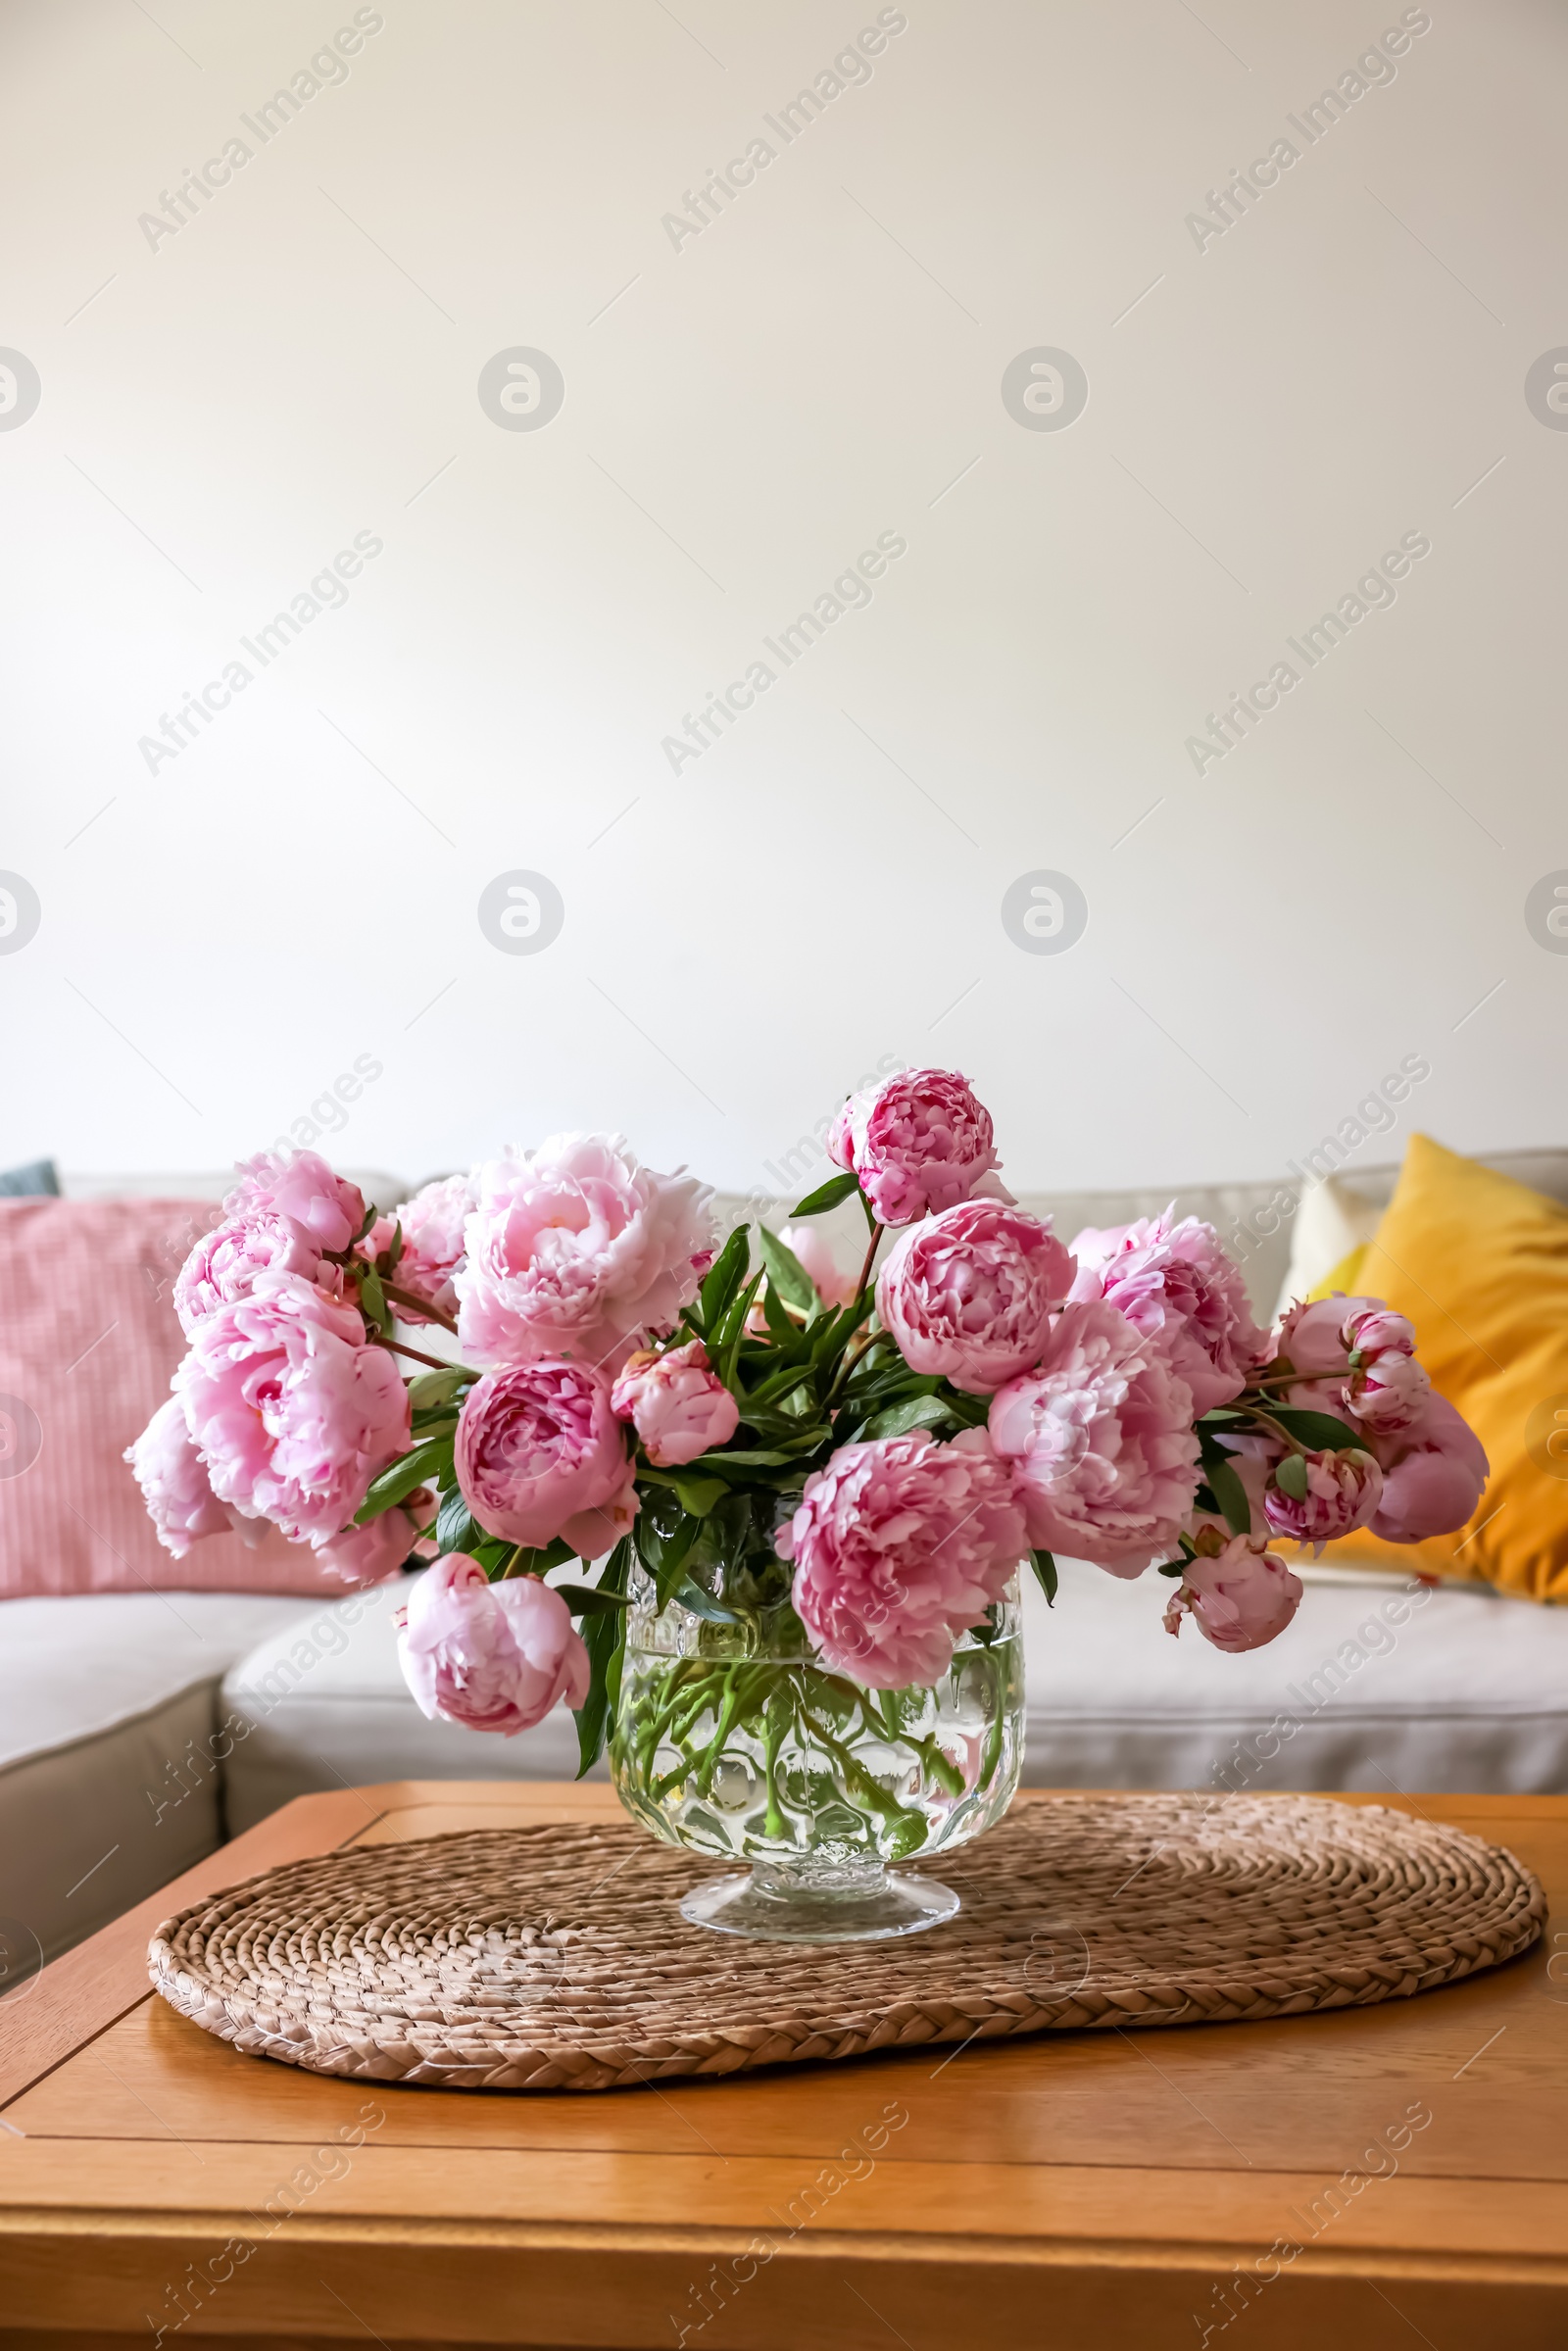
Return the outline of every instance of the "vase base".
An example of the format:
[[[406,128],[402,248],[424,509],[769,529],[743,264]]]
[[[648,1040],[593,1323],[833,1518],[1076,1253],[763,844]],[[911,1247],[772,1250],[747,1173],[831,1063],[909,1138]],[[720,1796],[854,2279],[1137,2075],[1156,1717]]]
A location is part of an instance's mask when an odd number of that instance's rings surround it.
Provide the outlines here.
[[[789,1943],[836,1943],[908,1935],[938,1925],[957,1913],[960,1898],[952,1888],[925,1875],[888,1871],[879,1867],[807,1874],[760,1863],[750,1873],[708,1881],[693,1888],[680,1902],[681,1915],[694,1925],[744,1937]]]

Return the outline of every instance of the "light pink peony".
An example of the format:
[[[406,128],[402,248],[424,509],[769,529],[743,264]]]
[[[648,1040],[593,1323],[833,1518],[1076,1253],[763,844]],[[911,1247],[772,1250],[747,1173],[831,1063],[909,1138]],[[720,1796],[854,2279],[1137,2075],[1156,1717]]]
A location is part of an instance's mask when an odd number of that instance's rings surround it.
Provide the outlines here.
[[[1370,1522],[1382,1498],[1384,1480],[1382,1467],[1368,1450],[1349,1447],[1304,1453],[1283,1452],[1275,1462],[1262,1494],[1262,1513],[1274,1535],[1313,1545],[1316,1551]]]
[[[916,1434],[843,1445],[806,1483],[801,1504],[776,1539],[779,1555],[796,1563],[792,1601],[828,1666],[870,1687],[887,1689],[935,1684],[949,1668],[956,1639],[999,1599],[1025,1547],[1023,1519],[1008,1479],[984,1431],[971,1429],[946,1445]]]
[[[1390,1435],[1374,1431],[1370,1439],[1384,1466],[1381,1503],[1371,1522],[1371,1533],[1395,1543],[1414,1543],[1456,1530],[1470,1519],[1479,1503],[1491,1466],[1479,1438],[1448,1400],[1434,1391],[1428,1396],[1421,1416],[1411,1428]]]
[[[464,1262],[466,1222],[474,1202],[469,1176],[458,1174],[431,1182],[394,1211],[394,1220],[402,1229],[402,1252],[392,1279],[397,1287],[429,1303],[440,1315],[455,1316],[458,1302],[455,1276]],[[399,1305],[400,1318],[415,1324],[430,1319],[408,1307]]]
[[[1390,1310],[1382,1300],[1335,1294],[1330,1298],[1293,1306],[1284,1318],[1278,1338],[1278,1355],[1302,1377],[1288,1392],[1289,1402],[1351,1416],[1370,1432],[1391,1435],[1409,1429],[1422,1417],[1431,1389],[1429,1376],[1414,1357],[1415,1330],[1406,1318]]]
[[[1074,1260],[1046,1223],[1018,1208],[975,1199],[947,1209],[902,1233],[877,1281],[877,1311],[907,1364],[920,1375],[944,1376],[967,1394],[987,1396],[1037,1361],[1048,1339],[1053,1309],[1062,1303],[1074,1280]]]
[[[304,1226],[291,1217],[272,1209],[258,1209],[224,1221],[202,1237],[188,1255],[173,1285],[172,1299],[186,1338],[207,1315],[249,1295],[258,1274],[268,1270],[300,1275],[335,1297],[341,1294],[340,1270],[323,1262],[320,1248]]]
[[[635,1512],[633,1466],[612,1405],[609,1380],[589,1365],[546,1359],[488,1374],[468,1393],[461,1411],[455,1447],[457,1480],[473,1516],[489,1534],[537,1549],[561,1537],[583,1557],[597,1557],[626,1531]]]
[[[466,1554],[450,1552],[417,1577],[406,1608],[400,1611],[399,1660],[406,1681],[423,1714],[470,1729],[512,1736],[540,1722],[564,1698],[573,1709],[585,1703],[591,1679],[588,1654],[564,1599],[536,1577],[520,1576],[491,1586],[480,1566]]]
[[[662,1354],[635,1352],[613,1385],[611,1403],[617,1418],[632,1423],[652,1464],[661,1467],[681,1466],[733,1437],[739,1420],[739,1405],[730,1391],[711,1371],[704,1343],[696,1340]]]
[[[315,1545],[318,1562],[350,1586],[364,1587],[380,1582],[396,1573],[413,1552],[419,1526],[412,1511],[418,1507],[420,1516],[428,1519],[431,1497],[421,1490],[406,1506],[389,1508],[362,1527],[348,1526],[341,1533]]]
[[[694,1179],[661,1175],[641,1167],[620,1138],[567,1135],[550,1139],[528,1157],[509,1156],[475,1171],[476,1203],[466,1225],[466,1261],[455,1275],[461,1345],[469,1359],[492,1367],[550,1356],[616,1367],[643,1337],[672,1327],[711,1259],[710,1192]]]
[[[359,1188],[338,1177],[321,1157],[307,1150],[288,1153],[261,1152],[239,1166],[240,1183],[224,1198],[224,1214],[237,1219],[265,1210],[276,1211],[303,1226],[323,1252],[347,1249],[366,1219],[366,1204]]]
[[[410,1446],[409,1396],[390,1353],[364,1343],[365,1325],[355,1308],[333,1300],[300,1276],[268,1271],[258,1275],[251,1294],[199,1322],[173,1384],[218,1497],[248,1516],[269,1518],[294,1540],[328,1541],[347,1527],[378,1472]]]
[[[1071,1295],[1078,1300],[1106,1299],[1161,1349],[1172,1368],[1191,1390],[1196,1417],[1236,1397],[1269,1347],[1268,1335],[1253,1322],[1241,1272],[1225,1252],[1212,1226],[1193,1217],[1174,1222],[1172,1209],[1157,1217],[1104,1230],[1085,1229],[1071,1244],[1080,1267]]]
[[[1037,1367],[1007,1383],[992,1400],[988,1423],[998,1453],[1013,1467],[1032,1544],[1090,1561],[1126,1578],[1170,1554],[1194,1501],[1199,1459],[1190,1390],[1160,1349],[1109,1303],[1092,1300],[1067,1304],[1056,1322]]]
[[[191,1439],[180,1399],[173,1396],[162,1405],[144,1431],[122,1456],[134,1473],[160,1543],[176,1559],[183,1558],[197,1540],[234,1530],[252,1549],[266,1538],[266,1523],[246,1516],[217,1498],[201,1456]]]
[[[1234,1654],[1266,1644],[1287,1629],[1302,1596],[1303,1586],[1282,1559],[1267,1550],[1265,1537],[1238,1534],[1215,1552],[1192,1559],[1164,1613],[1165,1628],[1173,1635],[1178,1635],[1184,1615],[1190,1613],[1203,1637],[1220,1649]]]
[[[816,1224],[808,1222],[798,1225],[785,1225],[778,1236],[794,1253],[812,1282],[823,1302],[830,1307],[841,1308],[853,1302],[858,1295],[856,1272],[845,1272],[839,1265],[825,1235]]]
[[[999,1165],[991,1117],[960,1073],[931,1068],[900,1072],[872,1092],[848,1098],[825,1141],[829,1157],[841,1168],[854,1171],[877,1220],[898,1227],[969,1198],[983,1182],[990,1197],[1011,1200],[991,1174]]]

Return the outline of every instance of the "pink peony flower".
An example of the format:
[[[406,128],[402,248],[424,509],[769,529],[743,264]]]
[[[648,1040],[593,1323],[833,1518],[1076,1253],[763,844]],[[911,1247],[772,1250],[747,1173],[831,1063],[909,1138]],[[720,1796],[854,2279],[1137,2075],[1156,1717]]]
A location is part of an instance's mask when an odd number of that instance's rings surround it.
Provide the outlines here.
[[[1111,1304],[1091,1299],[1068,1304],[1057,1319],[1037,1367],[1007,1383],[992,1400],[988,1424],[999,1454],[1013,1467],[1031,1544],[1088,1560],[1127,1578],[1173,1551],[1198,1485],[1199,1444],[1193,1430],[1192,1393],[1161,1350]]]
[[[956,1640],[1000,1598],[1025,1545],[1023,1519],[1004,1469],[983,1430],[968,1430],[947,1445],[916,1434],[843,1445],[806,1483],[802,1502],[776,1539],[779,1555],[796,1563],[792,1601],[829,1667],[872,1688],[892,1689],[936,1683],[950,1667]]]
[[[1435,1391],[1428,1395],[1421,1416],[1410,1428],[1392,1434],[1374,1430],[1370,1439],[1383,1464],[1384,1476],[1380,1506],[1371,1521],[1371,1533],[1393,1543],[1414,1543],[1456,1530],[1470,1519],[1479,1503],[1491,1468],[1484,1447],[1471,1427],[1446,1399]]]
[[[406,1506],[389,1508],[361,1528],[350,1524],[337,1535],[315,1545],[316,1556],[322,1567],[337,1575],[347,1585],[362,1587],[381,1582],[396,1573],[413,1552],[419,1529],[414,1510],[428,1519],[431,1495],[419,1489]]]
[[[1430,1378],[1414,1357],[1415,1334],[1413,1326],[1379,1300],[1337,1294],[1326,1299],[1293,1306],[1282,1323],[1278,1341],[1278,1355],[1303,1376],[1289,1392],[1289,1401],[1351,1416],[1371,1432],[1390,1435],[1411,1428],[1422,1415],[1430,1393]]]
[[[261,1152],[239,1166],[240,1181],[222,1202],[227,1217],[244,1218],[258,1211],[273,1210],[301,1224],[322,1251],[345,1251],[364,1223],[367,1207],[359,1188],[336,1176],[326,1162],[312,1151],[287,1153]]]
[[[389,1352],[365,1343],[365,1323],[354,1308],[329,1298],[299,1275],[267,1271],[258,1275],[249,1296],[214,1312],[197,1325],[189,1352],[173,1379],[191,1436],[203,1456],[217,1496],[247,1516],[269,1518],[294,1540],[328,1541],[347,1527],[378,1472],[410,1446],[410,1410],[407,1391]]]
[[[536,1549],[562,1538],[584,1557],[598,1557],[629,1525],[636,1508],[632,1464],[612,1407],[609,1380],[589,1365],[546,1359],[488,1374],[468,1393],[460,1414],[455,1450],[458,1483],[474,1518],[492,1535]]]
[[[392,1280],[397,1287],[429,1303],[440,1315],[455,1316],[458,1303],[455,1278],[464,1261],[466,1220],[474,1203],[469,1176],[458,1174],[431,1182],[394,1211],[395,1222],[401,1225],[403,1249]],[[414,1324],[430,1318],[400,1305],[400,1318]]]
[[[964,1393],[987,1396],[1037,1361],[1048,1339],[1053,1309],[1061,1304],[1074,1281],[1074,1260],[1047,1224],[1020,1209],[983,1199],[958,1203],[903,1232],[877,1281],[877,1310],[908,1365],[919,1374],[944,1376]]]
[[[991,1116],[957,1072],[927,1068],[898,1073],[872,1092],[849,1097],[829,1131],[825,1149],[835,1164],[856,1174],[878,1222],[897,1227],[969,1198],[998,1165]],[[989,1196],[1011,1200],[994,1177],[986,1186]]]
[[[197,1540],[234,1530],[252,1549],[265,1539],[266,1525],[221,1502],[214,1493],[207,1469],[191,1439],[180,1399],[173,1396],[162,1405],[144,1431],[122,1456],[134,1473],[160,1543],[176,1560],[184,1557]]]
[[[739,1405],[728,1388],[712,1374],[704,1343],[696,1340],[662,1354],[633,1353],[612,1389],[612,1405],[618,1419],[632,1423],[652,1464],[661,1467],[681,1466],[733,1437],[739,1420]]]
[[[406,1608],[399,1612],[399,1660],[406,1682],[424,1715],[510,1737],[540,1722],[564,1698],[573,1709],[585,1703],[591,1679],[588,1654],[563,1597],[537,1578],[523,1575],[491,1586],[480,1566],[465,1553],[449,1553],[418,1576]]]
[[[1072,1297],[1079,1301],[1105,1298],[1156,1346],[1192,1392],[1195,1416],[1235,1398],[1268,1348],[1268,1336],[1252,1319],[1242,1275],[1222,1248],[1213,1227],[1193,1217],[1174,1222],[1169,1208],[1162,1215],[1116,1228],[1083,1231],[1071,1245],[1080,1266]]]
[[[455,1274],[461,1344],[468,1358],[491,1366],[563,1356],[594,1364],[619,1365],[641,1337],[672,1327],[711,1258],[710,1192],[693,1179],[661,1175],[641,1167],[621,1139],[567,1134],[550,1139],[528,1157],[504,1157],[475,1171],[476,1203],[466,1225],[466,1261]]]
[[[1275,1535],[1314,1546],[1315,1551],[1370,1522],[1383,1496],[1383,1469],[1369,1451],[1349,1447],[1304,1453],[1283,1452],[1275,1462],[1262,1494],[1262,1513]]]
[[[277,1210],[259,1209],[225,1220],[201,1238],[188,1255],[173,1285],[172,1299],[186,1338],[207,1315],[249,1295],[258,1274],[267,1270],[300,1275],[335,1297],[341,1293],[339,1269],[323,1262],[320,1249],[303,1225]]]
[[[1178,1636],[1184,1614],[1190,1613],[1201,1634],[1220,1650],[1236,1653],[1264,1645],[1288,1628],[1304,1592],[1299,1579],[1266,1545],[1265,1537],[1239,1534],[1213,1553],[1193,1558],[1164,1612],[1165,1628]]]
[[[821,1299],[828,1307],[841,1308],[853,1302],[858,1295],[856,1273],[842,1270],[820,1226],[808,1222],[799,1225],[785,1225],[778,1236],[794,1253],[811,1280]]]

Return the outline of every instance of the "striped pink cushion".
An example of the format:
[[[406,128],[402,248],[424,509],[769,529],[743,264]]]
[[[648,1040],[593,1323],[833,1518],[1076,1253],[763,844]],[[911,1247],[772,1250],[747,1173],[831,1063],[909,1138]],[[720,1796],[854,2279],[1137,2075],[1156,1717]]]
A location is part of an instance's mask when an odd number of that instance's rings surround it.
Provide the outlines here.
[[[185,1344],[170,1296],[173,1279],[195,1240],[221,1216],[213,1202],[134,1200],[84,1201],[40,1198],[0,1200],[0,1598],[105,1592],[233,1589],[256,1592],[343,1592],[343,1582],[316,1565],[312,1551],[273,1533],[254,1552],[229,1534],[203,1540],[177,1562],[158,1543],[123,1453],[165,1397]]]

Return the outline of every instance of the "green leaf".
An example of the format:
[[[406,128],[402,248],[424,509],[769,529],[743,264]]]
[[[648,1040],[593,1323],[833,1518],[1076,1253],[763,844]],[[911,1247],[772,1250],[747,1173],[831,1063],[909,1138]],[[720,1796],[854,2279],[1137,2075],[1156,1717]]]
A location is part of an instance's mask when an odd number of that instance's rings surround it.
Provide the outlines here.
[[[676,1587],[674,1596],[678,1602],[692,1613],[709,1622],[718,1624],[735,1624],[738,1620],[733,1611],[726,1608],[688,1575],[683,1575]]]
[[[1045,1549],[1034,1549],[1031,1554],[1033,1570],[1050,1605],[1054,1606],[1058,1587],[1058,1574],[1053,1553]]]
[[[573,1615],[588,1615],[626,1610],[630,1605],[630,1600],[624,1593],[608,1592],[601,1588],[569,1583],[563,1583],[549,1587],[563,1597]]]
[[[702,1284],[699,1296],[699,1307],[705,1329],[712,1333],[746,1275],[751,1260],[747,1226],[741,1225],[732,1233]]]
[[[536,1547],[515,1546],[516,1572],[542,1578],[552,1569],[564,1564],[568,1561],[576,1562],[579,1556],[564,1539],[558,1538],[547,1545]]]
[[[453,1476],[453,1440],[450,1431],[416,1445],[412,1451],[399,1457],[372,1482],[366,1498],[352,1523],[364,1526],[403,1500],[417,1486],[429,1482],[445,1485]]]
[[[1332,1415],[1294,1407],[1269,1407],[1270,1416],[1301,1444],[1314,1450],[1354,1448],[1364,1451],[1370,1450],[1364,1433]]]
[[[358,1284],[362,1310],[368,1319],[384,1330],[390,1326],[390,1315],[381,1277],[368,1264],[363,1264],[358,1272]]]
[[[766,1227],[759,1225],[759,1241],[770,1287],[787,1303],[808,1313],[818,1310],[822,1303],[813,1282],[792,1249]]]
[[[1216,1457],[1207,1464],[1207,1482],[1222,1512],[1233,1533],[1246,1534],[1251,1532],[1251,1514],[1247,1493],[1237,1472],[1229,1461]]]
[[[1155,1572],[1168,1578],[1179,1578],[1185,1574],[1188,1562],[1185,1557],[1159,1565]]]
[[[836,1206],[858,1190],[859,1181],[853,1171],[844,1171],[830,1179],[798,1203],[791,1212],[794,1217],[810,1216],[825,1212]]]
[[[409,1383],[411,1406],[416,1411],[437,1409],[453,1402],[459,1389],[474,1376],[464,1367],[456,1366],[438,1371],[424,1371]]]
[[[859,1428],[858,1435],[859,1441],[891,1438],[921,1429],[938,1427],[950,1421],[953,1416],[950,1400],[938,1395],[915,1397],[884,1408],[872,1414]]]
[[[454,1552],[473,1553],[475,1543],[484,1540],[483,1531],[471,1517],[466,1500],[460,1490],[454,1489],[443,1495],[437,1517],[435,1530],[438,1548],[442,1555]]]
[[[590,1663],[590,1688],[582,1708],[574,1709],[579,1740],[579,1780],[589,1771],[602,1753],[618,1690],[619,1670],[625,1636],[626,1616],[622,1610],[611,1606],[585,1617],[582,1636]],[[601,1576],[599,1590],[607,1595],[624,1593],[631,1564],[631,1542],[624,1538],[612,1549]]]
[[[683,1509],[700,1519],[706,1517],[728,1491],[722,1480],[708,1476],[671,1474],[670,1482]]]
[[[1280,1491],[1296,1501],[1300,1502],[1306,1499],[1309,1482],[1305,1456],[1297,1452],[1284,1456],[1276,1465],[1273,1474],[1274,1482]]]

